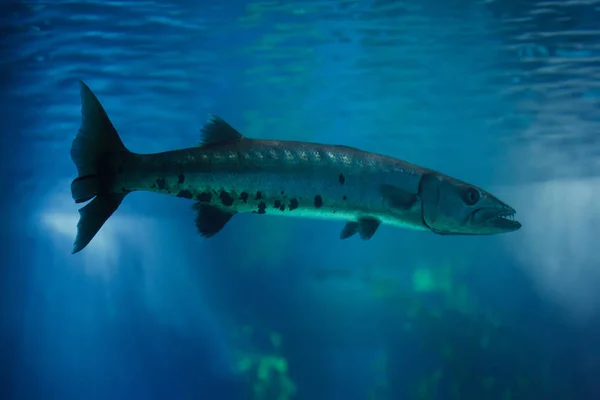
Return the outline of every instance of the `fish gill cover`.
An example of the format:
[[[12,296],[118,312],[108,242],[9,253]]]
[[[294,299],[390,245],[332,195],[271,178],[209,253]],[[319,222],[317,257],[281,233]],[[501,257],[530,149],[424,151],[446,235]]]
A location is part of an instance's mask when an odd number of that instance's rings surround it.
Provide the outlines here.
[[[598,166],[600,115],[600,1],[385,1],[381,0],[185,2],[131,1],[56,1],[3,2],[0,6],[0,65],[2,120],[0,178],[3,184],[2,343],[2,397],[9,399],[331,399],[598,399],[600,280],[597,232],[600,220]],[[136,153],[153,153],[196,146],[209,113],[217,114],[250,139],[290,140],[350,146],[399,158],[485,188],[515,208],[523,229],[499,236],[443,236],[382,225],[369,241],[339,239],[344,222],[247,214],[235,216],[224,230],[207,241],[197,233],[190,199],[132,192],[82,252],[70,255],[79,217],[69,189],[77,173],[68,152],[81,124],[79,79],[89,85],[109,115],[125,146]],[[350,177],[335,175],[335,185],[350,185]]]

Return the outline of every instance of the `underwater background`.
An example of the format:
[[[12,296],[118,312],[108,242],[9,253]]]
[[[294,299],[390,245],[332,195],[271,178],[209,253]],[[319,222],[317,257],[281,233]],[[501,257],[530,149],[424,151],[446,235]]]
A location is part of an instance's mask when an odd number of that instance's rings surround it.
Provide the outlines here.
[[[2,261],[0,281],[1,399],[146,399],[351,400],[356,399],[591,400],[600,398],[600,56],[600,1],[519,0],[159,1],[4,1],[0,5],[0,68]],[[339,240],[340,223],[253,215],[238,215],[218,236],[204,241],[196,232],[190,201],[151,193],[131,194],[83,253],[70,255],[79,213],[68,188],[76,173],[68,152],[80,124],[79,79],[96,93],[129,149],[140,153],[194,146],[209,112],[219,115],[249,137],[342,144],[397,157],[482,186],[516,208],[521,231],[488,237],[453,237],[383,226],[371,241]]]

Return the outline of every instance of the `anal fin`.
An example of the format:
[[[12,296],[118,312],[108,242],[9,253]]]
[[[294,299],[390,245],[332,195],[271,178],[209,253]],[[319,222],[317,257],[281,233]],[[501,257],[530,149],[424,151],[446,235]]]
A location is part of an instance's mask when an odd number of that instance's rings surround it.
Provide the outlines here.
[[[363,240],[369,240],[375,233],[381,224],[381,221],[375,218],[371,217],[360,217],[357,222],[351,221],[346,223],[340,235],[340,239],[346,239],[358,233]]]
[[[198,202],[194,204],[194,208],[197,212],[195,222],[200,235],[206,238],[212,237],[222,230],[223,228],[235,213],[225,211],[217,207],[208,205]]]

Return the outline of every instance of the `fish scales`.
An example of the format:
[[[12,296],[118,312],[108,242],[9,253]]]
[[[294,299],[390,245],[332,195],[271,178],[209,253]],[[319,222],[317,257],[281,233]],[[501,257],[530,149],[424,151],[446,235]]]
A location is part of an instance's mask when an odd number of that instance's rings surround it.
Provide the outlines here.
[[[348,213],[358,211],[366,215],[382,213],[388,208],[377,189],[381,184],[402,185],[409,191],[417,191],[420,175],[424,169],[390,158],[347,147],[297,142],[249,140],[228,145],[201,147],[147,155],[137,155],[130,159],[115,183],[115,188],[125,191],[146,190],[188,198],[240,212],[269,213],[279,214],[287,212],[290,216],[347,219]],[[399,173],[406,174],[414,179],[396,179]]]

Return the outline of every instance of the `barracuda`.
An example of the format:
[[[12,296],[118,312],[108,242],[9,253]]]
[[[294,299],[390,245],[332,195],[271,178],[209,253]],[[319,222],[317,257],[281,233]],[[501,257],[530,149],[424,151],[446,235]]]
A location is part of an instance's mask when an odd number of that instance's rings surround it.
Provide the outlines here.
[[[427,230],[444,235],[487,235],[518,230],[522,225],[513,219],[515,210],[484,190],[446,175],[396,159],[350,147],[301,142],[248,139],[220,118],[213,116],[202,130],[202,142],[195,147],[153,154],[137,154],[127,150],[97,98],[84,83],[80,82],[82,109],[82,125],[72,144],[71,156],[79,175],[71,184],[72,196],[76,203],[90,202],[81,208],[73,254],[84,249],[131,191],[150,191],[194,200],[196,226],[203,237],[214,237],[236,213],[268,214],[295,217],[334,219],[346,221],[339,237],[346,239],[356,234],[366,241],[373,236],[381,224],[420,230]]]

